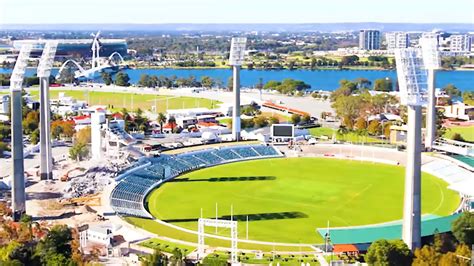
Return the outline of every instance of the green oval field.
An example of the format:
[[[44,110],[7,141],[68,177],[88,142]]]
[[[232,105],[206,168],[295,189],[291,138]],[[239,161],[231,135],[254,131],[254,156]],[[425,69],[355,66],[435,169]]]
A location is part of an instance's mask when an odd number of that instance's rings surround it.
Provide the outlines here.
[[[197,230],[197,221],[202,210],[204,218],[216,218],[216,202],[218,209],[218,217],[228,219],[233,208],[234,219],[239,221],[239,238],[246,239],[246,220],[249,216],[248,233],[249,239],[273,242],[298,243],[321,243],[322,239],[314,230],[319,227],[326,227],[328,220],[331,227],[363,225],[387,222],[402,219],[404,175],[404,167],[346,160],[315,158],[283,158],[251,161],[222,165],[189,173],[163,185],[148,196],[148,208],[155,217],[181,227]],[[442,180],[428,174],[422,174],[422,214],[448,215],[455,210],[459,203],[458,193],[447,189],[447,183]],[[219,230],[218,235],[229,236],[227,230]],[[206,232],[215,233],[215,228],[207,228]]]

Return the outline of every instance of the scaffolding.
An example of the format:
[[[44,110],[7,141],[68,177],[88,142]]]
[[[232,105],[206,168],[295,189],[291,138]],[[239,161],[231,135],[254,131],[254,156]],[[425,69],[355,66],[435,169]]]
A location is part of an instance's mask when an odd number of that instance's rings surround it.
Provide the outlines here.
[[[237,246],[238,240],[237,221],[227,220],[214,219],[210,219],[200,218],[198,221],[198,253],[200,256],[205,253],[204,250],[205,245],[204,241],[205,235],[205,226],[223,228],[227,228],[231,230],[231,264],[234,265],[238,264],[237,252],[238,248]]]

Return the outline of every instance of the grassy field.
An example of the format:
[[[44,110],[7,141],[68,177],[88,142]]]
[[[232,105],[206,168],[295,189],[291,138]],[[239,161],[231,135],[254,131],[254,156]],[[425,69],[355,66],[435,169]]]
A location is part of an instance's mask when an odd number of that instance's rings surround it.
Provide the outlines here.
[[[470,127],[449,127],[444,135],[445,138],[451,139],[452,137],[455,133],[459,133],[466,141],[474,142],[474,126],[470,126]]]
[[[383,143],[383,140],[378,139],[374,137],[368,136],[360,136],[358,135],[354,132],[350,132],[344,135],[341,135],[337,134],[337,131],[331,128],[323,127],[319,127],[317,128],[313,128],[309,129],[310,134],[317,137],[323,136],[327,136],[330,140],[332,138],[333,134],[336,134],[336,139],[339,140],[358,143],[364,142],[367,143]]]
[[[185,256],[197,248],[192,246],[182,244],[178,244],[176,243],[163,240],[162,239],[152,238],[139,243],[139,245],[150,248],[156,249],[160,249],[160,250],[165,252],[172,253],[176,248],[181,249]]]
[[[150,110],[155,104],[155,98],[158,112],[164,112],[168,109],[177,109],[202,107],[209,108],[216,108],[220,102],[202,98],[166,96],[135,93],[109,92],[93,92],[70,90],[51,90],[51,99],[54,99],[58,97],[59,92],[65,92],[66,96],[70,96],[76,99],[89,101],[89,105],[103,105],[110,106],[111,109],[115,110],[119,110],[124,107],[130,110],[135,110],[140,107],[143,110]],[[38,90],[31,90],[31,95],[38,98]]]
[[[400,219],[402,215],[404,175],[404,168],[396,166],[330,159],[312,158],[285,158],[243,162],[224,165],[201,170],[184,175],[173,182],[166,183],[160,188],[151,193],[148,199],[148,207],[155,217],[182,227],[197,230],[197,222],[202,208],[204,217],[215,218],[216,203],[218,203],[218,217],[229,219],[232,204],[234,219],[239,221],[239,235],[242,239],[246,234],[245,220],[249,216],[249,239],[273,242],[300,243],[322,243],[322,238],[314,232],[317,227],[325,227],[329,219],[331,226],[349,226],[379,223]],[[459,196],[454,192],[447,189],[447,183],[428,174],[423,174],[422,205],[424,214],[447,215],[456,208],[459,202]],[[160,232],[165,236],[182,238],[184,234],[174,229]],[[219,235],[228,236],[229,232],[225,230],[218,230]],[[215,233],[213,228],[208,228],[208,233]]]

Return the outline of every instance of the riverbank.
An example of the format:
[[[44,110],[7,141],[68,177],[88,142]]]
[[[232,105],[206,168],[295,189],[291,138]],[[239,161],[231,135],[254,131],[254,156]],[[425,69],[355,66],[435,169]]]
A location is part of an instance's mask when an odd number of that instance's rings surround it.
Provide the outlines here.
[[[327,69],[323,70],[251,70],[243,69],[241,72],[241,85],[244,87],[253,87],[261,81],[265,83],[271,80],[281,81],[288,78],[303,81],[311,86],[311,90],[318,90],[333,91],[339,87],[339,82],[344,79],[350,80],[354,80],[358,78],[366,78],[374,84],[376,79],[384,79],[388,78],[394,81],[397,79],[396,71],[392,70],[339,70],[335,69],[331,70]],[[211,69],[207,68],[199,69],[176,69],[166,68],[160,69],[144,68],[142,69],[128,69],[123,71],[130,76],[130,83],[137,84],[143,74],[160,77],[159,76],[182,78],[188,78],[193,76],[199,81],[203,76],[207,76],[211,78],[222,87],[226,86],[229,79],[232,75],[231,69],[227,68],[221,68]],[[470,91],[474,90],[474,71],[470,70],[461,70],[449,71],[443,70],[437,72],[436,81],[436,87],[441,88],[449,84],[453,84],[462,91]],[[29,68],[26,72],[26,76],[32,76],[36,73],[36,69]],[[11,69],[0,68],[0,73],[11,73]],[[51,74],[56,75],[59,69],[53,69]],[[99,78],[96,82],[102,82]]]

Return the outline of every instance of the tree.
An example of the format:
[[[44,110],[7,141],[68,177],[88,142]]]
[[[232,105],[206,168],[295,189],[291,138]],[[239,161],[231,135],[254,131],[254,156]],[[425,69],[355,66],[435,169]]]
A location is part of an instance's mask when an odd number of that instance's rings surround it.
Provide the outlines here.
[[[88,127],[83,128],[76,133],[75,138],[75,142],[78,143],[88,144],[91,143],[91,127],[88,126]]]
[[[430,245],[426,245],[419,249],[419,248],[415,250],[414,254],[415,256],[415,260],[414,258],[412,266],[433,265],[438,265],[441,255],[442,254],[438,253],[434,247]]]
[[[106,72],[102,72],[101,75],[101,77],[103,81],[107,86],[112,84],[113,82],[112,78],[110,74],[111,73]]]
[[[473,245],[474,243],[474,213],[468,212],[463,212],[457,219],[452,222],[451,226],[452,232],[456,239],[460,242],[469,246]]]
[[[227,83],[227,87],[229,91],[233,91],[233,77],[229,77]]]
[[[367,129],[369,134],[374,135],[380,135],[381,129],[381,125],[379,121],[375,119],[371,121],[370,122]]]
[[[120,71],[122,72],[117,73],[116,78],[115,84],[118,86],[123,86],[127,87],[130,86],[130,82],[129,84],[130,79],[127,73]]]
[[[210,89],[215,85],[215,81],[210,77],[208,76],[205,76],[201,77],[201,82],[202,86],[208,89]]]
[[[36,129],[32,132],[30,136],[30,140],[31,144],[35,145],[39,142],[40,138],[40,132],[38,127],[37,129]]]
[[[168,259],[159,249],[155,249],[155,252],[152,254],[148,255],[144,257],[142,262],[144,266],[161,266],[168,265]]]
[[[352,65],[356,64],[359,60],[359,57],[355,55],[350,55],[352,56],[343,56],[341,60],[341,65]]]
[[[461,134],[456,132],[457,133],[454,133],[451,137],[452,140],[464,142],[465,140],[462,136]]]
[[[267,126],[268,124],[267,118],[263,116],[258,116],[254,118],[254,123],[255,127],[259,128]]]
[[[459,97],[461,96],[461,92],[457,87],[452,84],[448,84],[441,90],[447,95],[448,95],[451,101],[455,97]]]
[[[34,253],[34,257],[40,258],[41,264],[46,265],[68,265],[72,262],[70,258],[72,254],[71,244],[72,236],[71,230],[65,225],[55,225],[49,232],[46,237],[37,244]]]
[[[386,240],[382,239],[376,241],[372,243],[367,252],[366,256],[366,260],[369,265],[410,265],[412,260],[412,255],[410,250],[404,242],[400,240]]]
[[[474,105],[474,92],[472,91],[466,91],[464,92],[463,92],[462,96],[463,100],[463,104],[464,103],[468,105]]]
[[[299,124],[301,121],[301,116],[297,114],[292,114],[291,118],[291,122],[295,125]]]
[[[170,116],[168,119],[168,123],[171,127],[171,130],[173,133],[176,127],[176,120],[174,116]]]
[[[381,78],[383,79],[379,79],[375,80],[374,86],[374,90],[376,91],[389,92],[393,90],[393,83],[391,79],[389,78]]]
[[[308,124],[311,120],[311,116],[308,114],[304,114],[301,119],[301,120],[304,124]]]
[[[172,255],[171,259],[174,265],[181,265],[183,261],[183,253],[180,248],[176,248],[172,251]]]
[[[357,118],[355,125],[355,128],[358,130],[363,130],[367,128],[367,123],[365,118],[364,117],[361,117]]]
[[[390,122],[386,123],[384,125],[383,131],[385,138],[389,138],[390,136],[391,131],[390,128],[392,125],[392,123]]]
[[[73,160],[80,161],[84,158],[89,154],[89,150],[86,145],[87,144],[81,143],[80,142],[75,144],[69,149],[69,157]]]
[[[0,159],[3,155],[3,152],[8,150],[8,145],[4,142],[0,141]]]
[[[71,121],[56,120],[51,122],[51,133],[52,135],[55,139],[59,139],[63,137],[66,138],[72,138],[75,132],[74,125],[75,124]]]
[[[26,115],[22,122],[23,128],[25,134],[31,134],[34,130],[38,129],[39,125],[39,112],[37,111],[28,111]]]
[[[357,84],[358,89],[367,89],[371,86],[372,82],[369,80],[365,78],[358,78],[353,81]]]
[[[150,83],[150,76],[146,74],[142,74],[140,77],[139,82],[138,80],[138,85],[142,87],[149,87]]]
[[[163,133],[163,125],[166,121],[166,116],[164,114],[160,112],[158,115],[158,120],[157,118],[159,125],[160,123],[160,132]]]

